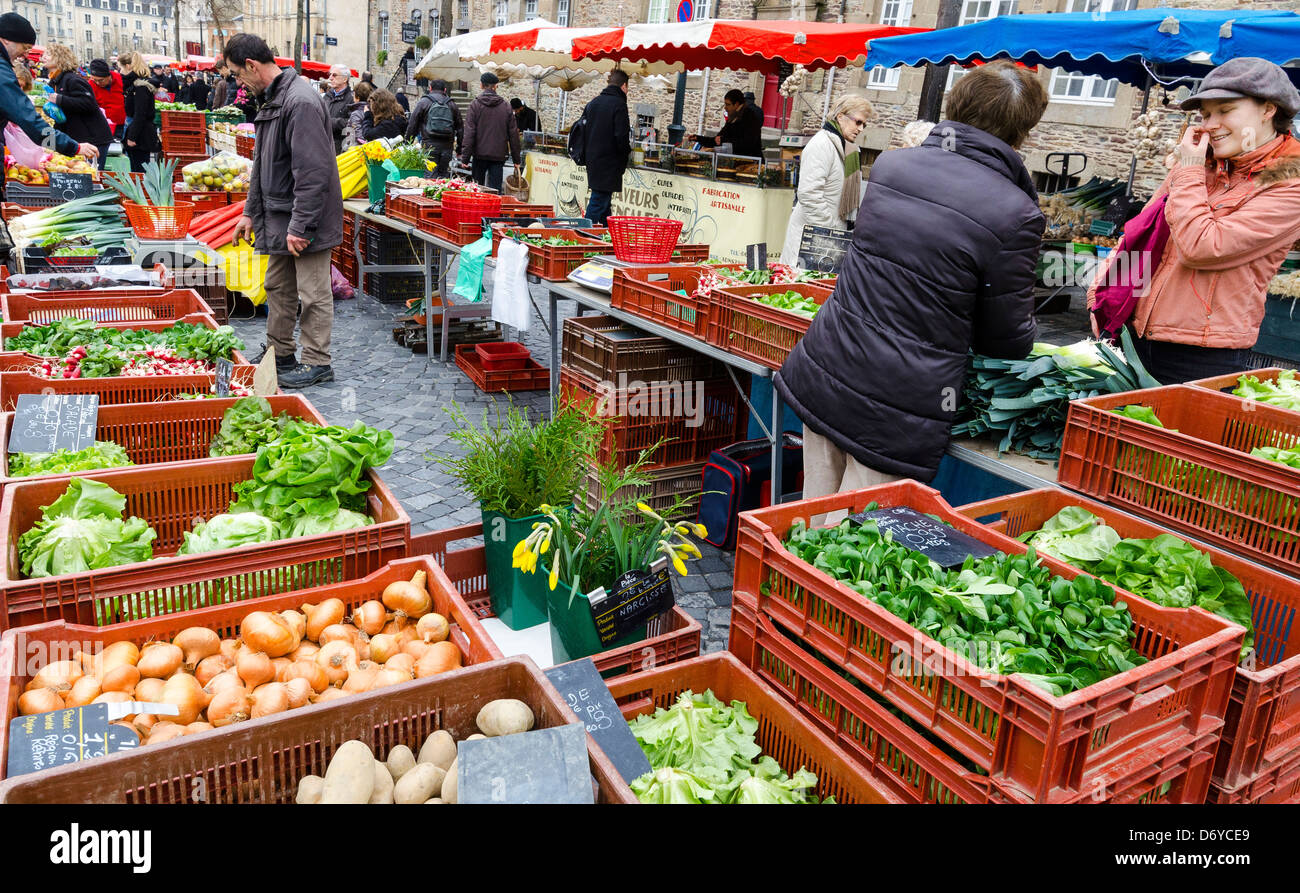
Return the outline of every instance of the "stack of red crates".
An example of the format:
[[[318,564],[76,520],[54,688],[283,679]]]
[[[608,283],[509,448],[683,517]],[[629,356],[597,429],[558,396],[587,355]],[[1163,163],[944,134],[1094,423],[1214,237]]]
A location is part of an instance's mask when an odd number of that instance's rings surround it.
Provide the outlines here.
[[[332,263],[354,288],[358,286],[358,276],[357,261],[353,246],[353,239],[355,231],[355,215],[345,210],[343,218],[343,242],[332,250]]]
[[[194,112],[163,110],[161,114],[161,137],[164,157],[178,159],[177,170],[194,161],[207,156],[206,118],[203,112]]]

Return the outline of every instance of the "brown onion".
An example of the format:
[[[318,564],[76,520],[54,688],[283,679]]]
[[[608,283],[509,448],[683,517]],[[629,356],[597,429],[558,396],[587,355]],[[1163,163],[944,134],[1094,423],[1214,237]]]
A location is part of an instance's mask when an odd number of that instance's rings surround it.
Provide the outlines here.
[[[313,698],[313,703],[321,703],[331,701],[336,699],[350,697],[348,693],[344,692],[339,688],[332,687],[327,689]]]
[[[427,575],[424,570],[416,572],[411,581],[395,581],[386,587],[381,597],[384,605],[399,617],[418,618],[432,610],[432,600],[425,586]]]
[[[185,734],[187,735],[210,730],[215,727],[209,722],[197,721],[189,724],[185,728]]]
[[[135,716],[133,725],[140,735],[142,739],[147,738],[152,729],[160,720],[155,714],[139,714]]]
[[[279,612],[279,616],[286,620],[294,634],[302,641],[306,637],[306,619],[305,615],[298,611],[292,609]]]
[[[413,624],[408,624],[405,618],[394,618],[387,623],[381,631],[382,633],[395,636],[399,633]]]
[[[281,681],[288,682],[300,678],[304,680],[313,692],[319,693],[330,685],[330,679],[325,669],[313,660],[300,660],[292,663],[287,669],[284,677]]]
[[[173,638],[172,643],[181,649],[183,656],[183,664],[186,669],[192,671],[203,659],[220,653],[221,640],[217,633],[208,628],[195,626],[184,629]]]
[[[133,699],[143,702],[158,702],[161,698],[163,689],[165,685],[165,680],[158,678],[144,678],[134,688]]]
[[[185,732],[185,726],[173,721],[164,721],[156,723],[142,744],[148,745],[157,744],[183,736]]]
[[[361,631],[353,626],[337,623],[328,626],[321,630],[318,639],[319,643],[322,647],[333,641],[344,641],[356,648],[360,642]]]
[[[32,691],[37,689],[50,688],[61,692],[69,690],[85,673],[80,660],[63,660],[50,663],[37,672],[31,681],[25,687],[27,691]]]
[[[225,688],[213,696],[207,710],[207,721],[218,728],[249,719],[251,706],[247,690],[242,687]]]
[[[359,661],[356,651],[351,644],[341,641],[327,643],[315,656],[315,662],[324,669],[331,685],[340,686],[345,682],[350,671],[357,668]]]
[[[430,613],[421,617],[416,625],[417,634],[425,643],[433,643],[447,640],[450,630],[447,618],[437,613]]]
[[[143,678],[159,678],[166,679],[176,672],[182,665],[184,656],[182,650],[174,644],[168,643],[153,643],[145,646],[136,665]]]
[[[132,641],[117,641],[107,646],[95,659],[94,671],[101,675],[105,675],[120,666],[125,665],[136,666],[141,655],[140,649]]]
[[[264,653],[245,650],[239,656],[236,663],[236,671],[244,684],[250,691],[258,686],[274,680],[275,676],[275,668],[270,658]]]
[[[384,663],[384,669],[400,672],[407,674],[408,678],[414,678],[415,666],[417,661],[414,656],[406,653],[402,653],[392,656],[388,661]]]
[[[264,611],[255,611],[246,616],[241,623],[241,639],[246,647],[256,652],[262,652],[270,658],[285,656],[298,647],[300,641],[295,635],[288,622],[279,615]]]
[[[410,681],[413,678],[411,674],[398,669],[394,669],[386,667],[376,674],[371,685],[371,690]]]
[[[201,685],[206,686],[214,678],[234,666],[234,662],[222,654],[218,653],[204,658],[195,668],[194,675]]]
[[[237,657],[242,644],[241,640],[237,638],[229,638],[221,640],[221,645],[220,654],[230,660],[232,667]]]
[[[135,700],[132,696],[124,692],[103,692],[90,703],[103,703],[108,704],[127,703]],[[130,722],[134,722],[136,718],[136,714],[129,714],[120,718]]]
[[[25,692],[19,697],[18,706],[20,715],[30,715],[61,710],[65,707],[63,699],[58,692],[50,688],[41,688]]]
[[[400,653],[400,646],[395,636],[387,634],[378,634],[371,638],[369,644],[369,654],[371,659],[379,663],[386,663],[394,656]]]
[[[292,658],[286,656],[273,659],[271,663],[275,674],[273,681],[284,681],[283,676],[289,666],[294,662]]]
[[[140,672],[136,666],[126,663],[121,663],[103,674],[102,681],[100,685],[101,691],[121,691],[129,693],[134,692],[141,679]]]
[[[243,680],[239,676],[237,670],[231,668],[216,676],[204,686],[204,690],[208,695],[213,697],[220,692],[232,688],[244,688]]]
[[[454,643],[444,641],[431,644],[423,656],[416,663],[416,678],[423,678],[461,667],[461,653]]]
[[[290,709],[296,709],[307,704],[311,696],[315,693],[307,679],[300,677],[295,677],[284,683]]]
[[[374,636],[381,633],[388,620],[388,613],[382,601],[372,599],[361,604],[354,612],[352,616],[352,623],[370,636]]]
[[[249,716],[253,719],[289,710],[289,700],[287,691],[283,683],[273,682],[259,687],[253,691],[250,697],[252,707]]]
[[[332,625],[342,623],[346,613],[346,606],[339,598],[329,598],[317,605],[303,604],[302,611],[306,617],[306,638],[319,641],[323,630]]]
[[[86,675],[77,680],[65,696],[65,705],[70,708],[84,706],[90,703],[101,694],[101,685],[94,675]]]
[[[342,687],[344,691],[351,693],[362,693],[369,689],[380,669],[379,665],[370,661],[361,661],[356,668],[350,671],[347,678]]]
[[[409,655],[417,662],[421,659],[432,645],[419,640],[411,640],[402,645],[402,653]]]
[[[288,657],[295,662],[299,660],[312,659],[319,650],[320,646],[315,643],[308,641],[303,641]]]
[[[183,726],[195,721],[208,703],[209,699],[195,677],[185,674],[176,674],[167,680],[162,693],[162,702],[179,707],[179,716],[169,716],[176,724]]]

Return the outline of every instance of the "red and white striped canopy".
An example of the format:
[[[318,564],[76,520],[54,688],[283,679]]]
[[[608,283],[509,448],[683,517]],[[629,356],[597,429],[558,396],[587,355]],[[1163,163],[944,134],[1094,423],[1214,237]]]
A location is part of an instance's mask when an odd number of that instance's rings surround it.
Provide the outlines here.
[[[572,70],[608,71],[618,66],[617,60],[583,60],[575,62],[573,58],[573,46],[575,40],[607,33],[610,29],[601,27],[591,28],[540,27],[527,30],[493,35],[486,56],[479,57],[479,61],[513,65],[538,66]]]
[[[864,64],[869,39],[931,30],[866,24],[793,21],[720,20],[665,24],[639,24],[573,40],[573,60],[619,60],[636,64],[638,72],[655,73],[673,69],[660,67],[668,65],[690,69],[721,68],[776,74],[782,61],[814,70]]]

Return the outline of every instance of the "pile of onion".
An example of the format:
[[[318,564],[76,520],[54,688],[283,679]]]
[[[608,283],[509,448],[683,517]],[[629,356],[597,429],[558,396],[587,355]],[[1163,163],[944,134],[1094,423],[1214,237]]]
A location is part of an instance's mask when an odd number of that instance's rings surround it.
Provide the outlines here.
[[[301,611],[252,611],[242,618],[237,637],[224,639],[207,627],[186,627],[169,642],[151,641],[139,647],[131,641],[116,641],[94,655],[79,651],[74,659],[55,661],[38,670],[19,698],[19,713],[27,715],[98,703],[141,702],[174,704],[180,715],[132,714],[116,723],[136,730],[145,745],[441,673],[461,667],[461,650],[450,639],[448,618],[434,612],[424,570],[411,579],[390,584],[378,599],[367,600],[349,615],[345,603],[335,598],[301,606]]]

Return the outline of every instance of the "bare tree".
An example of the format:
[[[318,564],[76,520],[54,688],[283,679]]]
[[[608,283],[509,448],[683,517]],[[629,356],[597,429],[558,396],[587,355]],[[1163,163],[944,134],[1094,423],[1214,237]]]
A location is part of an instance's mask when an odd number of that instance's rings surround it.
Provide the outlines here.
[[[305,0],[297,0],[296,17],[296,36],[294,48],[294,66],[296,71],[301,75],[302,67],[302,52],[304,32],[305,4]]]

